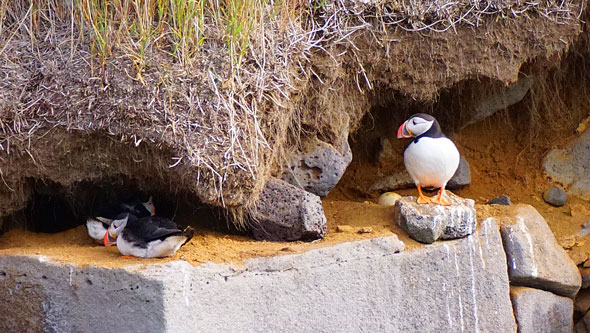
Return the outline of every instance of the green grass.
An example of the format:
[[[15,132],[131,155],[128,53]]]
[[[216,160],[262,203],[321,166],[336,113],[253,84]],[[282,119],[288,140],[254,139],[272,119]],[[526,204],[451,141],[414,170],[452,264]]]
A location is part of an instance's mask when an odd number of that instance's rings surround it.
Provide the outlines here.
[[[98,59],[100,67],[104,67],[107,60],[114,55],[113,50],[121,50],[129,56],[137,70],[137,78],[141,81],[141,74],[146,64],[148,53],[154,48],[165,51],[178,62],[188,66],[196,59],[203,44],[209,38],[222,38],[232,59],[232,67],[238,68],[248,50],[251,34],[262,21],[262,6],[267,6],[267,0],[71,0],[0,0],[0,37],[5,43],[10,34],[37,31],[42,27],[53,27],[60,23],[70,23],[76,35],[76,40],[90,39],[90,51]]]

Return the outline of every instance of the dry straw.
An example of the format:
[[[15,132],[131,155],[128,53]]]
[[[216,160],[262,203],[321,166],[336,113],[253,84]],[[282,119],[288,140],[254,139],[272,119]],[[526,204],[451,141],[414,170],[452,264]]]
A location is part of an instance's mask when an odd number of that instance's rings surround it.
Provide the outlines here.
[[[0,170],[7,170],[26,154],[36,165],[53,159],[49,152],[37,150],[31,143],[64,130],[77,134],[105,133],[132,147],[145,144],[166,150],[166,167],[181,174],[177,184],[198,195],[202,201],[242,211],[253,204],[257,193],[282,159],[303,136],[334,132],[330,114],[338,114],[338,110],[305,109],[312,96],[319,98],[332,88],[314,68],[315,57],[322,55],[341,68],[344,59],[359,59],[358,54],[365,51],[356,46],[355,38],[361,34],[373,36],[377,44],[400,33],[455,32],[459,26],[477,28],[485,21],[518,19],[529,16],[541,16],[556,24],[578,24],[582,1],[413,0],[409,1],[355,1],[164,0],[0,0],[0,64],[3,76],[0,80]],[[348,65],[356,70],[355,86],[360,91],[373,88],[375,83],[367,74],[366,65],[360,60]],[[28,174],[0,172],[6,192]],[[348,111],[335,122],[350,122],[353,129],[367,109]],[[324,111],[328,120],[316,120],[316,128],[306,128],[310,118],[321,118]],[[93,168],[94,161],[79,161],[75,168]],[[52,178],[50,170],[38,171],[36,176]],[[314,91],[301,91],[312,86]]]

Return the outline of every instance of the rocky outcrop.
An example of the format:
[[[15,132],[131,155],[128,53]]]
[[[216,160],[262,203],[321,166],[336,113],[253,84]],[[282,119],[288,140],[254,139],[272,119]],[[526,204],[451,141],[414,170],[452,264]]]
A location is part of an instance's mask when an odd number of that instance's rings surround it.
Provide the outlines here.
[[[261,193],[255,207],[250,216],[252,220],[251,227],[254,238],[277,241],[311,240],[322,238],[327,230],[326,219],[320,198],[316,195],[303,190],[273,177],[267,183]]]
[[[488,219],[474,235],[463,239],[438,243],[407,252],[396,236],[352,242],[311,250],[305,253],[247,260],[239,265],[208,263],[196,267],[182,260],[121,268],[81,267],[53,262],[42,256],[28,257],[0,257],[0,287],[13,292],[0,292],[0,304],[11,304],[14,313],[26,313],[28,320],[40,324],[39,331],[72,332],[110,331],[114,328],[121,332],[279,332],[413,332],[514,332],[516,328],[510,300],[506,261],[497,225]],[[15,331],[5,325],[10,322],[6,312],[0,312],[0,331]]]
[[[510,280],[512,284],[537,288],[550,291],[558,295],[573,298],[581,287],[581,277],[575,264],[559,244],[543,218],[532,206],[524,205],[518,205],[513,209],[507,210],[508,219],[503,222],[500,229],[507,257]]]
[[[532,86],[535,80],[534,76],[520,77],[516,83],[496,89],[488,89],[484,94],[484,96],[478,98],[478,103],[473,107],[473,112],[469,114],[470,118],[465,120],[464,127],[474,124],[486,118],[491,116],[495,113],[521,101],[530,89]]]
[[[582,135],[563,149],[552,149],[545,158],[543,162],[544,171],[552,180],[561,184],[566,187],[568,193],[579,196],[586,199],[590,199],[590,131],[585,131]]]
[[[453,239],[463,237],[471,234],[476,230],[477,222],[473,200],[461,198],[447,191],[447,197],[452,205],[450,206],[443,206],[435,204],[416,204],[416,197],[406,197],[398,200],[395,205],[394,216],[395,222],[407,232],[414,239],[423,243],[432,243],[439,239]]]
[[[555,295],[551,292],[525,287],[511,287],[510,292],[518,328],[518,332],[559,332],[568,333],[572,332],[573,326],[573,301],[569,298]]]

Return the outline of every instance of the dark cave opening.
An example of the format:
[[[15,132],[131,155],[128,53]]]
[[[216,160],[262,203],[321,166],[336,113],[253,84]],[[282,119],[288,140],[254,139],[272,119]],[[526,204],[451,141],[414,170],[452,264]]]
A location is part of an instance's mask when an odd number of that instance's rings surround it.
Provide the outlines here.
[[[96,181],[81,181],[68,186],[44,179],[26,179],[27,184],[33,189],[27,207],[3,218],[2,233],[14,229],[21,229],[33,232],[46,233],[58,233],[85,224],[88,217],[92,216],[105,207],[118,207],[120,203],[129,202],[136,198],[141,198],[145,201],[151,195],[156,211],[156,216],[164,217],[174,220],[180,227],[190,225],[199,229],[223,232],[240,233],[227,223],[227,213],[221,208],[203,204],[195,196],[188,193],[176,193],[159,189],[147,188],[130,179],[122,177],[103,179]]]

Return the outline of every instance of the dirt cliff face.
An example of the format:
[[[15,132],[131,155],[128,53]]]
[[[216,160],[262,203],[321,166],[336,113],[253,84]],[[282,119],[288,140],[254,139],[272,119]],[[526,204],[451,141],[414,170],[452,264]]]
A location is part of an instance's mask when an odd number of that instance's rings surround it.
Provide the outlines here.
[[[262,8],[259,14],[268,19],[252,32],[251,45],[237,67],[218,31],[224,30],[207,20],[206,29],[211,36],[203,41],[199,54],[189,66],[170,57],[169,50],[155,42],[145,53],[141,65],[126,53],[124,44],[101,63],[92,52],[91,30],[50,6],[41,9],[45,14],[57,13],[55,21],[40,18],[28,35],[17,23],[29,13],[17,6],[10,11],[13,18],[5,18],[6,29],[1,34],[0,62],[5,78],[0,83],[0,215],[5,216],[25,207],[35,193],[35,181],[46,181],[58,184],[67,190],[83,184],[121,178],[139,189],[189,193],[201,202],[244,212],[251,206],[267,179],[277,172],[284,156],[311,137],[333,143],[348,127],[352,133],[362,127],[367,114],[381,108],[385,118],[395,123],[417,106],[430,105],[446,89],[469,82],[489,81],[495,84],[510,84],[517,80],[525,63],[535,62],[534,71],[559,62],[559,55],[568,50],[581,31],[580,14],[584,1],[565,1],[561,12],[548,12],[543,8],[529,8],[517,15],[514,9],[524,9],[516,2],[506,2],[488,13],[468,9],[481,5],[465,1],[452,11],[438,13],[416,7],[413,12],[385,3],[330,3],[322,7],[303,4],[285,16],[274,16],[271,8]],[[449,24],[440,21],[446,14]]]

